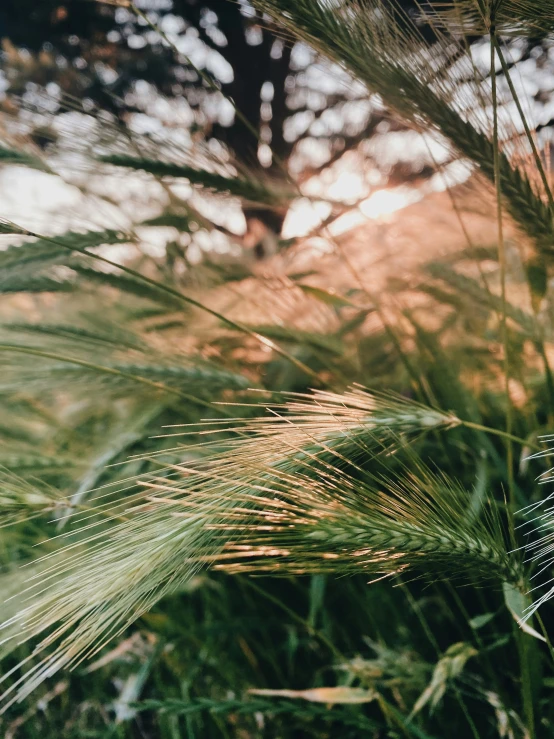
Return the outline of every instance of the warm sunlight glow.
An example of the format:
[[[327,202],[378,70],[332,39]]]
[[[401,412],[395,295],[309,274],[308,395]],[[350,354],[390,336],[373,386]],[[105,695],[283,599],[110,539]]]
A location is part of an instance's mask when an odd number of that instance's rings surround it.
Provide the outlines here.
[[[391,190],[384,189],[376,191],[358,205],[335,219],[329,227],[329,232],[335,236],[361,225],[369,219],[375,220],[386,217],[407,206],[418,201],[424,196],[420,190],[413,188],[399,187]],[[313,202],[307,199],[303,199],[295,202],[287,214],[283,230],[283,238],[291,238],[297,236],[306,236],[317,231],[317,228],[330,213],[330,206],[323,202]]]
[[[359,205],[359,209],[361,213],[369,218],[376,219],[395,212],[420,199],[421,195],[416,190],[405,188],[396,188],[398,189],[376,191]]]
[[[301,236],[306,236],[316,229],[329,214],[331,210],[331,206],[327,203],[320,201],[314,202],[306,198],[302,198],[292,203],[287,213],[282,230],[282,237],[286,239]]]

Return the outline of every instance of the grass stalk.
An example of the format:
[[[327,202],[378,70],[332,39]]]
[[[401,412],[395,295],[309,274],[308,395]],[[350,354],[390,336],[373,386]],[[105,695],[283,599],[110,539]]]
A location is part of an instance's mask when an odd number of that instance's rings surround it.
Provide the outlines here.
[[[460,425],[472,429],[503,438],[507,442],[514,442],[523,446],[527,446],[538,451],[542,450],[543,448],[537,444],[526,439],[519,437],[501,429],[498,429],[473,422],[464,420],[460,420]]]
[[[491,19],[490,41],[491,51],[491,60],[490,64],[492,91],[493,121],[494,178],[496,193],[498,250],[499,256],[502,310],[501,319],[501,332],[504,351],[504,365],[506,408],[506,459],[509,499],[512,510],[510,514],[510,526],[512,542],[515,547],[515,540],[513,516],[515,505],[515,495],[513,473],[513,465],[512,430],[513,423],[512,406],[509,386],[510,374],[510,350],[507,326],[506,269],[506,253],[503,228],[502,181],[501,177],[499,136],[498,123],[498,110],[497,87],[495,68],[497,42],[493,19]]]
[[[498,242],[501,288],[501,297],[503,308],[501,319],[501,329],[504,348],[504,363],[506,410],[506,446],[509,498],[508,519],[509,531],[513,546],[516,546],[514,517],[515,499],[513,472],[513,452],[511,436],[512,428],[512,404],[509,390],[510,368],[510,353],[507,326],[506,295],[506,257],[503,231],[502,190],[498,125],[498,111],[497,84],[495,67],[497,47],[497,41],[494,17],[491,12],[490,38],[491,54],[490,69],[491,73],[493,117],[494,182],[496,187],[497,207]],[[518,628],[515,634],[518,650],[521,669],[523,705],[529,739],[535,739],[533,700],[527,641],[528,637]]]
[[[543,184],[548,200],[552,217],[554,217],[554,200],[544,167],[533,136],[516,90],[500,43],[496,34],[491,34],[491,42],[495,48],[513,100],[517,108],[528,141],[531,147],[534,161]]]

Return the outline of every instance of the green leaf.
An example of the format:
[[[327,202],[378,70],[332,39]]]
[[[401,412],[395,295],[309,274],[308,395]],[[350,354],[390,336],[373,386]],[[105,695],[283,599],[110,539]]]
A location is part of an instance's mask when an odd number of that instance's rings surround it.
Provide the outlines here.
[[[328,305],[339,308],[347,306],[360,308],[357,306],[347,299],[339,295],[333,291],[301,283],[297,283],[297,286],[306,294]]]
[[[469,624],[473,629],[477,630],[481,628],[491,621],[494,617],[496,613],[485,613],[477,616],[469,620]]]
[[[546,639],[530,625],[527,621],[523,621],[525,610],[531,605],[531,601],[528,596],[524,594],[513,585],[507,582],[503,582],[503,590],[505,603],[513,618],[524,632],[542,641],[546,641]]]
[[[363,310],[358,313],[351,319],[343,323],[337,333],[337,336],[341,338],[348,335],[362,326],[367,316],[375,310],[372,307],[371,309]]]
[[[348,708],[343,708],[339,705],[331,706],[305,701],[276,699],[268,700],[259,699],[255,700],[233,699],[222,701],[209,698],[183,699],[168,698],[164,700],[143,700],[135,707],[141,711],[152,711],[161,714],[191,715],[204,712],[214,715],[240,715],[269,714],[267,716],[286,715],[289,727],[295,719],[304,719],[311,723],[318,718],[327,722],[332,721],[352,728],[357,732],[356,736],[371,736],[383,727],[368,718],[360,711],[354,711]],[[433,738],[404,723],[404,719],[391,706],[390,711],[395,713],[395,717],[411,734],[419,739],[433,739]]]
[[[187,215],[170,212],[165,212],[158,216],[141,222],[140,226],[161,227],[171,227],[175,228],[182,233],[186,232],[190,233],[190,222],[191,218]]]
[[[546,265],[542,259],[534,259],[528,262],[525,269],[530,290],[533,309],[538,312],[542,300],[546,294],[548,289],[548,275]]]
[[[344,346],[340,340],[326,334],[322,334],[311,332],[275,325],[262,325],[260,326],[249,326],[253,331],[269,338],[279,340],[292,342],[302,345],[309,345],[341,356],[345,351]]]
[[[8,164],[21,165],[30,168],[47,172],[51,172],[50,168],[39,157],[20,150],[0,146],[0,163]]]

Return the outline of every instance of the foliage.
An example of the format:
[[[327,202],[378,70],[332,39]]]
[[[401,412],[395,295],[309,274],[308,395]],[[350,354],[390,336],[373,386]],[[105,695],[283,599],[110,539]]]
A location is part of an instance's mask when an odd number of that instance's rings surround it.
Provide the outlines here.
[[[460,34],[489,33],[493,72],[508,36],[528,32],[530,20],[550,33],[548,6],[534,13],[532,3],[443,3],[433,18],[445,28],[427,40],[418,31],[418,21],[376,1],[260,0],[256,5],[276,25],[344,67],[411,127],[441,139],[474,167],[470,188],[497,214],[498,244],[473,244],[420,258],[421,264],[373,289],[348,252],[323,226],[313,235],[326,240],[328,255],[307,259],[310,239],[293,239],[283,251],[260,264],[201,209],[233,200],[282,213],[296,193],[197,142],[186,150],[170,136],[143,136],[92,120],[90,141],[72,141],[69,156],[42,156],[6,141],[2,160],[77,182],[89,207],[102,201],[118,208],[125,226],[40,230],[2,220],[0,359],[0,531],[2,578],[3,727],[5,736],[292,736],[537,737],[554,735],[554,713],[548,697],[554,678],[550,640],[552,515],[534,478],[552,476],[538,439],[554,418],[551,289],[533,270],[549,268],[553,234],[550,183],[528,128],[501,117],[496,85],[475,75]],[[158,214],[124,211],[125,187],[136,182],[160,196]],[[101,165],[105,185],[117,183],[122,200],[88,191],[80,176]],[[197,233],[226,235],[226,253],[192,257]],[[147,253],[148,233],[171,228],[163,254]],[[450,191],[457,217],[469,217],[461,187]],[[182,178],[196,186],[183,195],[173,181]],[[509,91],[510,71],[500,64]]]

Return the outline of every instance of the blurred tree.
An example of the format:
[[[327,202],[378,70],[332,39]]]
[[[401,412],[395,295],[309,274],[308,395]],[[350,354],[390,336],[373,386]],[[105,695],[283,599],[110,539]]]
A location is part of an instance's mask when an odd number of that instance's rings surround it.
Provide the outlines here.
[[[193,133],[222,141],[236,159],[253,171],[261,169],[274,179],[282,179],[294,156],[294,174],[307,173],[333,162],[368,137],[387,118],[385,110],[371,109],[364,91],[351,85],[339,69],[314,75],[312,52],[304,46],[287,44],[276,36],[246,1],[235,3],[224,0],[144,0],[137,5],[172,42],[172,49],[149,24],[118,0],[109,3],[78,0],[45,0],[38,4],[32,0],[6,0],[0,8],[0,30],[5,68],[10,67],[9,93],[23,97],[36,86],[57,85],[65,95],[84,101],[87,106],[108,111],[126,125],[134,113],[152,113],[154,96],[181,102],[186,101],[187,124]],[[259,221],[276,233],[280,233],[284,214],[258,208],[255,212],[245,211],[246,221]],[[47,143],[39,129],[35,137],[40,146]],[[229,99],[241,113],[237,117]],[[308,147],[297,144],[310,140]]]
[[[285,43],[246,0],[137,0],[135,4],[181,53],[176,53],[148,23],[132,11],[125,0],[5,0],[0,5],[0,36],[4,45],[4,63],[11,47],[24,50],[41,64],[28,64],[9,80],[11,93],[23,95],[29,82],[41,85],[56,82],[65,93],[87,99],[125,122],[128,113],[143,111],[146,105],[143,82],[167,99],[185,99],[194,117],[191,126],[226,143],[240,161],[252,167],[260,165],[276,174],[275,160],[287,162],[298,141],[309,137],[329,143],[329,157],[357,144],[387,116],[362,105],[346,126],[329,114],[366,95],[349,83],[337,70],[325,75],[313,74],[314,55],[305,47]],[[518,60],[541,57],[541,39],[531,38],[518,55]],[[395,0],[395,5],[419,14],[423,5],[415,0]],[[233,100],[243,119],[236,117],[230,105],[221,104],[222,98]],[[432,37],[431,26],[417,23],[422,35]]]
[[[277,183],[289,172],[299,181],[330,166],[351,150],[356,149],[374,134],[401,128],[378,103],[368,100],[366,91],[351,81],[339,68],[316,60],[315,54],[303,44],[286,43],[246,0],[137,0],[136,5],[152,24],[128,7],[126,0],[4,0],[0,5],[0,33],[5,80],[0,85],[9,91],[4,106],[17,106],[18,98],[28,103],[44,87],[60,98],[60,110],[72,99],[89,111],[108,111],[121,125],[140,125],[147,130],[157,116],[162,118],[165,126],[186,127],[193,136],[220,141],[233,157],[256,176],[262,172]],[[365,146],[364,157],[381,172],[380,186],[398,184],[434,173],[433,162],[405,158],[391,163],[389,155],[385,168]],[[263,253],[264,234],[280,234],[285,213],[268,208],[244,209],[252,245]],[[537,62],[548,50],[538,39],[530,39],[517,55],[520,60],[533,55]],[[37,145],[47,148],[49,139],[40,127],[33,133]],[[415,0],[402,0],[397,4],[414,12],[421,12]],[[432,38],[432,27],[419,24],[420,32]],[[536,95],[544,97],[544,90],[540,88]]]

